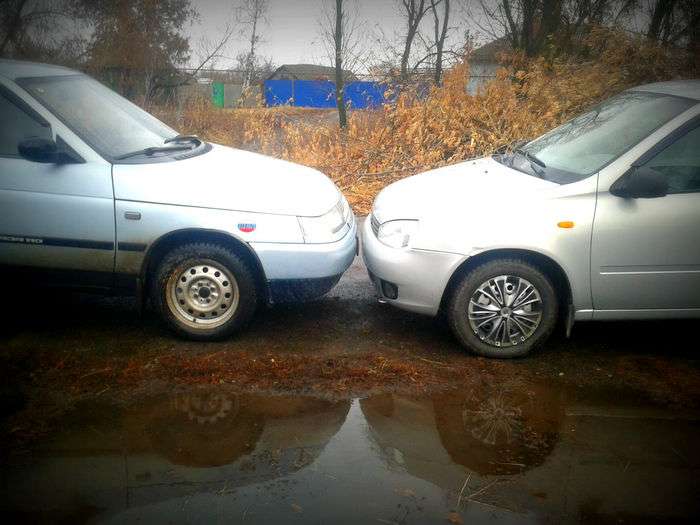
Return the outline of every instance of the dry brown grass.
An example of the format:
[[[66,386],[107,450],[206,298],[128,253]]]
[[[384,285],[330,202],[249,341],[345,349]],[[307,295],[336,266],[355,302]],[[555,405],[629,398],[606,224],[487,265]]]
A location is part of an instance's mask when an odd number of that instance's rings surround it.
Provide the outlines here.
[[[367,213],[375,196],[383,187],[397,179],[428,169],[491,153],[497,148],[517,140],[535,137],[599,101],[631,86],[650,81],[692,76],[686,65],[686,57],[618,32],[600,29],[593,32],[584,44],[583,55],[592,59],[563,60],[527,59],[517,55],[504,58],[504,66],[495,79],[473,97],[464,90],[469,73],[468,61],[464,62],[447,73],[443,86],[433,88],[425,100],[418,100],[409,93],[403,93],[396,103],[379,109],[352,111],[346,131],[339,131],[332,112],[299,108],[270,108],[219,110],[204,103],[192,105],[181,112],[161,111],[159,116],[181,130],[198,134],[210,141],[259,152],[314,167],[328,174],[347,196],[358,213]]]

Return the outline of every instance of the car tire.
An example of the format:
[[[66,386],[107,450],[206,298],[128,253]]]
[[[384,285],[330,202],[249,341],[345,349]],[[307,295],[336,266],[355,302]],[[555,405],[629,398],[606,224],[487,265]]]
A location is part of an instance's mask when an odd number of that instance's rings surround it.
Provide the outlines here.
[[[258,299],[254,274],[245,261],[232,251],[220,245],[203,243],[194,243],[178,247],[167,253],[158,266],[152,281],[151,296],[154,306],[167,326],[177,334],[188,339],[202,341],[221,340],[239,331],[246,326],[257,309]]]
[[[481,356],[499,358],[512,358],[526,355],[548,339],[556,326],[559,306],[557,295],[550,279],[538,268],[525,261],[517,259],[500,259],[487,262],[469,271],[456,286],[448,307],[448,321],[453,332],[466,348]]]

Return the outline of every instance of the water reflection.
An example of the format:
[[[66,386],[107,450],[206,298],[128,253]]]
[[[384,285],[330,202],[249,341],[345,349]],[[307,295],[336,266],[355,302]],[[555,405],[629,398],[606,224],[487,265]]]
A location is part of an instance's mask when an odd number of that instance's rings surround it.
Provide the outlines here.
[[[360,404],[370,427],[372,437],[382,450],[389,464],[401,463],[411,470],[413,460],[419,460],[412,466],[421,465],[426,462],[453,463],[479,475],[504,475],[518,473],[541,464],[552,451],[556,443],[563,414],[561,395],[556,391],[541,385],[512,387],[481,385],[463,392],[442,394],[423,399],[415,399],[389,394],[363,399]],[[421,475],[417,468],[415,475]]]
[[[15,456],[3,469],[4,509],[14,521],[51,522],[163,522],[258,522],[443,523],[455,509],[464,522],[498,519],[505,522],[606,520],[632,516],[648,519],[680,519],[700,513],[693,482],[700,470],[696,444],[700,433],[696,416],[646,406],[638,400],[609,393],[586,399],[543,383],[495,384],[483,381],[453,392],[418,398],[392,394],[337,401],[300,396],[268,396],[237,393],[217,388],[199,388],[141,400],[124,407],[112,405],[85,405],[65,419],[53,435],[37,445],[30,456]]]
[[[241,467],[248,472],[261,469],[261,464],[289,471],[301,468],[313,460],[342,425],[350,405],[350,401],[333,402],[310,397],[238,395],[210,389],[202,389],[156,400],[141,405],[136,409],[125,414],[126,422],[145,420],[144,429],[149,441],[147,446],[164,458],[176,465],[195,467],[212,467],[232,464],[245,456],[249,456]]]
[[[465,395],[450,394],[433,398],[436,423],[443,444],[453,461],[483,475],[496,474],[512,474],[540,465],[552,451],[557,441],[563,414],[563,408],[560,391],[540,384],[509,386],[485,386],[471,390]]]

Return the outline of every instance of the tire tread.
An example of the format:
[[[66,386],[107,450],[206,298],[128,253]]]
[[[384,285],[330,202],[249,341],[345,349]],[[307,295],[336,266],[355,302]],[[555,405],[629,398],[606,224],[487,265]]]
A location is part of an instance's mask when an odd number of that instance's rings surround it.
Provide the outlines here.
[[[165,255],[156,268],[150,292],[151,300],[161,318],[170,329],[183,338],[201,341],[211,341],[223,339],[245,328],[251,320],[257,308],[258,300],[258,295],[253,272],[243,258],[227,247],[214,243],[194,242],[181,245],[173,249]],[[225,324],[209,330],[194,330],[178,322],[168,307],[165,298],[164,287],[172,271],[185,260],[198,258],[206,258],[215,260],[225,265],[235,276],[238,283],[240,296],[237,311]]]

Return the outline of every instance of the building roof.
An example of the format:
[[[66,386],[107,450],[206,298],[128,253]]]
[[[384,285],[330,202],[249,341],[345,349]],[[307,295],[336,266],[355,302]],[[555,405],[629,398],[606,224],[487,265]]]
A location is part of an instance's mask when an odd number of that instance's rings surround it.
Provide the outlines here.
[[[653,83],[640,86],[631,89],[631,91],[642,91],[670,95],[693,99],[700,100],[700,79],[695,79],[691,80],[680,80],[660,82]]]
[[[333,67],[311,64],[286,64],[277,68],[268,78],[273,78],[285,73],[297,80],[308,80],[327,79],[332,80],[335,75],[335,68]],[[356,76],[351,71],[343,70],[345,80],[357,80]]]
[[[498,55],[504,52],[508,52],[512,50],[510,42],[506,36],[504,36],[490,42],[474,50],[470,56],[470,61],[475,62],[498,62]]]
[[[13,80],[24,77],[34,77],[64,75],[79,74],[79,72],[60,66],[45,64],[34,62],[0,59],[0,76]]]

